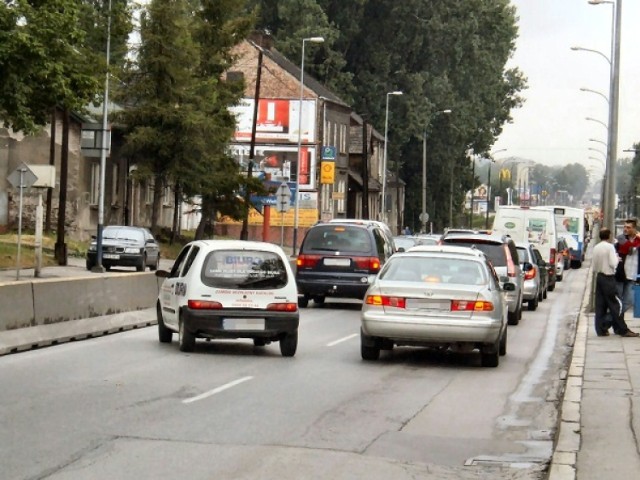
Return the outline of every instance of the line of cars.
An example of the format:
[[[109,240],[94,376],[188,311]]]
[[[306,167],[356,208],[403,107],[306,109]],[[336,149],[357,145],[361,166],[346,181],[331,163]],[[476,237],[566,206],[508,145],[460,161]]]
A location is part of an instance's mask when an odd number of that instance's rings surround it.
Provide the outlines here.
[[[364,300],[361,315],[361,355],[364,360],[376,360],[382,350],[391,350],[396,346],[426,346],[463,351],[480,350],[481,365],[494,368],[507,350],[507,325],[517,325],[522,315],[523,302],[533,311],[549,292],[550,269],[538,250],[530,243],[516,243],[507,236],[483,233],[449,232],[439,238],[437,244],[415,244],[400,252],[387,226],[381,222],[357,220],[320,222],[308,230],[301,244],[294,273],[281,247],[261,242],[196,240],[183,248],[170,272],[158,271],[155,275],[164,278],[157,304],[159,342],[168,343],[177,332],[180,351],[193,351],[196,338],[250,338],[257,347],[278,341],[283,357],[296,354],[299,322],[299,308],[324,304],[327,296]]]

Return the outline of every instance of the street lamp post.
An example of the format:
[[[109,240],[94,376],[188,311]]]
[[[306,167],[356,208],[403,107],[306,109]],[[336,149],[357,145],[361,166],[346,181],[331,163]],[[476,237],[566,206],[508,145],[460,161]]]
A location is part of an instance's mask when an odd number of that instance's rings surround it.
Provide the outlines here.
[[[390,95],[401,95],[404,93],[401,91],[386,92],[385,122],[384,142],[383,157],[382,182],[381,191],[382,195],[380,206],[380,220],[386,221],[386,210],[385,206],[386,184],[387,158],[388,129],[389,100]]]
[[[495,163],[495,159],[493,158],[495,154],[507,151],[507,149],[499,149],[489,155],[489,159],[490,161],[488,170],[487,193],[487,206],[485,220],[485,229],[489,229],[489,210],[491,202],[491,168],[493,163]]]
[[[296,168],[296,187],[294,207],[294,218],[293,243],[292,247],[293,255],[296,255],[299,221],[299,198],[300,176],[300,166],[302,162],[302,116],[304,88],[304,73],[305,51],[305,45],[307,41],[314,43],[320,43],[324,42],[324,37],[309,37],[302,40],[301,68],[300,75],[300,88],[298,120],[298,143],[297,150],[298,156]]]
[[[104,221],[105,181],[106,157],[108,148],[107,141],[108,117],[109,84],[110,46],[111,22],[111,12],[112,2],[109,0],[108,7],[107,33],[106,50],[106,68],[103,105],[102,114],[102,138],[100,156],[99,185],[98,206],[98,220],[96,240],[96,262],[91,271],[97,273],[102,273],[106,270],[103,264],[103,235]]]
[[[426,210],[427,176],[426,178],[427,164],[427,159],[426,155],[427,145],[427,134],[429,126],[435,117],[440,114],[450,114],[452,110],[448,109],[437,111],[430,116],[428,121],[425,126],[423,138],[422,179],[422,209],[420,218],[422,226],[422,231],[426,233],[427,232],[426,225],[427,223]]]

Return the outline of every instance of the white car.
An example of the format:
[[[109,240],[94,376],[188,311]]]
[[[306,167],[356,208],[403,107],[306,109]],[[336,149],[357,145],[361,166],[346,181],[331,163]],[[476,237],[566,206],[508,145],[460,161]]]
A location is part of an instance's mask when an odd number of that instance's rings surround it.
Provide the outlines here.
[[[269,243],[225,240],[197,240],[186,245],[178,256],[170,272],[159,270],[155,275],[164,279],[157,302],[158,334],[160,343],[171,343],[173,333],[178,333],[180,351],[194,351],[196,338],[223,339],[252,338],[255,346],[262,346],[277,341],[282,355],[288,357],[294,356],[297,348],[299,319],[298,294],[295,278],[286,255],[280,247]]]
[[[516,285],[506,281],[502,287],[495,271],[485,254],[476,249],[456,246],[420,246],[395,255],[387,262],[367,291],[361,314],[361,355],[364,360],[378,360],[381,350],[392,350],[394,346],[428,346],[462,348],[469,350],[480,349],[482,367],[496,367],[499,363],[499,356],[507,353],[507,322],[508,310],[503,291],[513,291]]]

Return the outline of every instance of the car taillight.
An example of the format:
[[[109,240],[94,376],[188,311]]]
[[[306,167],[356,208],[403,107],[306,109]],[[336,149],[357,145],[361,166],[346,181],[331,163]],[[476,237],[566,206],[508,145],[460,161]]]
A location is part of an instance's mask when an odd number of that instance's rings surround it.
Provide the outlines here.
[[[550,257],[550,262],[548,262],[552,265],[555,265],[556,259],[556,249],[554,248],[552,248],[550,249],[551,253]]]
[[[298,268],[314,268],[322,257],[319,255],[301,255],[303,254],[297,256],[296,264]]]
[[[272,304],[268,304],[266,309],[272,311],[294,312],[298,310],[298,304],[296,303],[270,303]]]
[[[530,280],[536,277],[536,267],[534,267],[527,271],[525,272],[524,279],[526,280]]]
[[[451,300],[451,311],[493,311],[494,307],[492,302],[484,301],[475,301],[455,300]]]
[[[216,301],[194,300],[188,300],[188,308],[196,310],[208,310],[221,309],[223,308],[221,303]]]
[[[386,306],[404,309],[406,306],[406,299],[401,297],[395,297],[376,295],[368,295],[366,298],[365,303],[369,305],[382,306]]]
[[[357,269],[367,270],[371,273],[377,273],[380,269],[380,261],[378,257],[356,257],[352,259]]]
[[[516,272],[515,265],[508,249],[507,245],[504,246],[505,250],[505,254],[507,259],[507,276],[510,277],[516,277]]]

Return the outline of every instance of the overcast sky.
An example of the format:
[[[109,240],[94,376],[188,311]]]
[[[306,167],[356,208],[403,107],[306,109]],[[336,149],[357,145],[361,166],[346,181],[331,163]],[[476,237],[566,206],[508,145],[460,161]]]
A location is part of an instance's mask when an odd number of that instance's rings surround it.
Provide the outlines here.
[[[584,119],[589,116],[608,124],[608,101],[599,94],[580,91],[583,86],[609,96],[609,65],[606,59],[595,53],[570,50],[571,45],[600,51],[607,56],[611,56],[612,4],[589,5],[588,0],[510,0],[516,6],[519,19],[519,35],[516,52],[511,62],[513,66],[518,66],[528,78],[528,89],[522,93],[526,100],[521,108],[513,111],[513,123],[506,126],[493,150],[506,148],[507,152],[498,154],[497,158],[516,156],[551,165],[578,163],[602,172],[603,166],[596,160],[589,160],[589,155],[604,160],[602,153],[589,150],[590,147],[606,152],[606,146],[597,142],[590,142],[590,138],[606,143],[608,133],[604,125]],[[624,149],[632,148],[634,143],[640,142],[640,0],[622,0],[619,122],[618,127],[618,157],[632,157],[633,153],[623,153]]]

